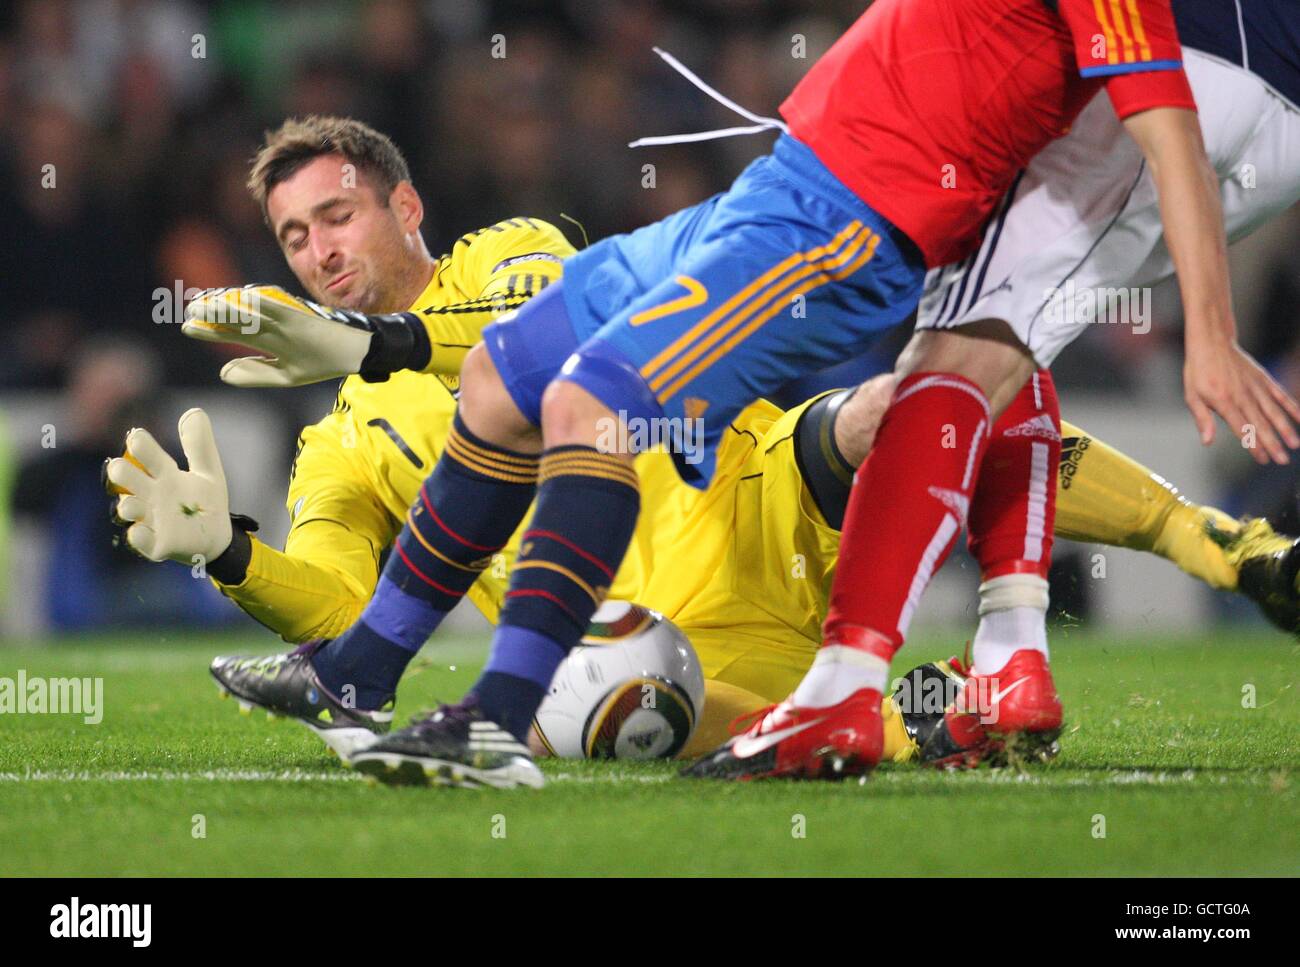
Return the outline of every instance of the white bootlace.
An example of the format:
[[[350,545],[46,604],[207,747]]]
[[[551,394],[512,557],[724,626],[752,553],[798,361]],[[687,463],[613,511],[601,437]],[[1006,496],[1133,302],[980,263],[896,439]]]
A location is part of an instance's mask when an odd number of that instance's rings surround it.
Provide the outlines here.
[[[671,54],[655,46],[652,51],[699,89],[724,106],[748,120],[756,122],[752,125],[685,134],[644,137],[628,143],[630,148],[702,141],[756,133],[776,129],[788,134],[788,126],[780,119],[761,116],[744,108],[725,96],[709,85]]]

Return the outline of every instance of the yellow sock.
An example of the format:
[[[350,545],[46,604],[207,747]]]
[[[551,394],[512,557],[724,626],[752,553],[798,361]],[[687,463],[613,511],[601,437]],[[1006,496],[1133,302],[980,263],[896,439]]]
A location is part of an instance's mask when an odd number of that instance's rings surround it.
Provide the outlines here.
[[[1207,533],[1207,523],[1231,535],[1241,528],[1237,521],[1215,508],[1194,504],[1179,494],[1176,488],[1140,464],[1072,424],[1062,421],[1063,447],[1058,479],[1055,535],[1059,537],[1150,552],[1166,558],[1190,575],[1217,589],[1236,589],[1237,570]]]

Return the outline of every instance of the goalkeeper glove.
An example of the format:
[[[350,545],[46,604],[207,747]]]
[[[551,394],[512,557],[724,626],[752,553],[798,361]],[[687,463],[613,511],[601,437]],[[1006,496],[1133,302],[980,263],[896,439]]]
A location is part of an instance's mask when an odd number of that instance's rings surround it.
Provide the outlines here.
[[[267,354],[236,359],[226,364],[219,373],[223,382],[240,387],[294,387],[357,373],[368,382],[386,381],[390,373],[402,369],[422,370],[428,365],[431,349],[426,329],[414,313],[375,315],[325,307],[291,295],[277,286],[253,285],[237,288],[210,289],[199,293],[187,306],[181,333],[197,340],[240,344]]]
[[[105,461],[105,475],[110,493],[120,494],[114,513],[120,522],[127,524],[126,541],[133,550],[151,561],[173,560],[189,565],[199,563],[211,565],[231,547],[236,525],[243,531],[257,527],[251,520],[230,516],[226,480],[209,419],[202,409],[192,408],[179,417],[178,432],[189,469],[184,472],[148,431],[136,427],[126,435],[127,454]]]

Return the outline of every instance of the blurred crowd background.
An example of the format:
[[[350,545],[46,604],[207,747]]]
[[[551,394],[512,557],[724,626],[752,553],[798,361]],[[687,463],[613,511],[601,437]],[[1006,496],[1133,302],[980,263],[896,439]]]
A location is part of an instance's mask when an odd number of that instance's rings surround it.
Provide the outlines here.
[[[726,187],[747,161],[768,149],[770,135],[637,151],[625,147],[634,137],[731,126],[738,119],[686,83],[650,52],[654,44],[670,50],[733,100],[769,116],[805,70],[867,5],[861,0],[252,0],[21,0],[0,5],[0,472],[15,536],[6,543],[11,601],[17,573],[30,571],[28,541],[45,540],[44,578],[24,600],[38,628],[74,629],[121,623],[234,619],[235,612],[182,568],[154,569],[114,548],[97,477],[102,457],[119,451],[126,427],[143,424],[171,442],[175,418],[193,399],[228,400],[216,379],[224,350],[180,338],[175,322],[175,290],[262,281],[297,288],[243,183],[262,132],[291,114],[330,113],[359,117],[391,135],[406,154],[427,209],[426,241],[438,253],[468,230],[517,214],[545,218],[561,226],[576,244],[647,223]],[[1155,293],[1153,331],[1139,338],[1126,326],[1095,326],[1062,360],[1058,374],[1068,402],[1072,386],[1110,395],[1118,419],[1142,420],[1143,407],[1178,407],[1181,333],[1177,297],[1168,286]],[[1300,216],[1294,211],[1234,253],[1234,276],[1244,342],[1300,392]],[[333,390],[317,387],[260,404],[230,403],[261,429],[254,439],[271,476],[256,499],[276,507],[297,428],[322,416]],[[1195,496],[1223,500],[1230,510],[1282,514],[1293,529],[1295,481],[1291,472],[1255,473],[1241,454],[1222,451]],[[904,334],[898,332],[873,355],[820,382],[834,385],[888,365]],[[645,188],[646,163],[655,165],[655,187]],[[1181,445],[1194,446],[1190,418]]]

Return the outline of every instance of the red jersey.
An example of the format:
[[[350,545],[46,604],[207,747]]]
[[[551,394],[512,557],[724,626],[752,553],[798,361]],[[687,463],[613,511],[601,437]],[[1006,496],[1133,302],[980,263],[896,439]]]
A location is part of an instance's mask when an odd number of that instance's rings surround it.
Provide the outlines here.
[[[931,267],[962,259],[977,247],[985,223],[1017,174],[1040,149],[1065,132],[1086,103],[1104,84],[1121,118],[1160,105],[1196,109],[1184,71],[1170,0],[877,0],[810,70],[780,108],[791,129],[848,188],[915,241]]]

